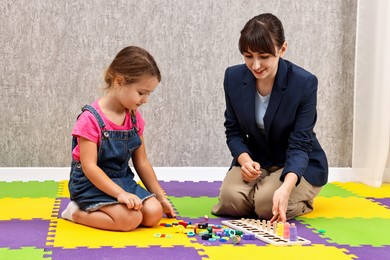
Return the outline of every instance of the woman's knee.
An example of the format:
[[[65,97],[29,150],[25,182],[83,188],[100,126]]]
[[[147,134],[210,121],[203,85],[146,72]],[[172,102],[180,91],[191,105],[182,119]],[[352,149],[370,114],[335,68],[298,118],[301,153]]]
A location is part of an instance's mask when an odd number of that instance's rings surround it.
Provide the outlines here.
[[[247,200],[244,194],[240,193],[238,190],[231,186],[226,188],[222,187],[221,186],[219,200],[221,204],[226,205],[236,205],[238,206],[244,203],[246,203]]]
[[[287,211],[286,213],[287,219],[291,219],[296,217],[299,216],[307,214],[313,211],[312,200],[308,201],[302,201],[297,203],[291,204],[288,205]]]
[[[163,210],[161,204],[156,198],[152,197],[145,201],[142,209],[141,209],[143,217],[141,225],[149,227],[155,226],[159,223],[161,219],[163,214]]]
[[[248,197],[234,188],[230,187],[230,189],[221,189],[218,206],[217,204],[213,209],[217,215],[221,215],[240,216],[248,216],[253,215],[253,206]]]
[[[227,187],[223,185],[220,188],[220,192],[219,197],[220,201],[235,201],[237,198],[235,190],[231,187]]]
[[[255,208],[255,212],[259,219],[261,219],[270,220],[273,216],[272,211],[273,210],[267,207],[256,206]]]
[[[270,196],[270,194],[261,194],[257,193],[256,195],[255,193],[254,202],[255,212],[259,219],[266,219],[268,220],[272,218],[273,216],[272,212],[273,200],[273,196]]]

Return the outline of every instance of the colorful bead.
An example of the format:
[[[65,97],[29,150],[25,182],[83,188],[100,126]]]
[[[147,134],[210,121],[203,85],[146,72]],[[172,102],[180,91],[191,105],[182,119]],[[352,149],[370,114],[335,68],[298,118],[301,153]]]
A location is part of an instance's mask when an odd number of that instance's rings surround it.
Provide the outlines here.
[[[289,223],[286,222],[284,225],[283,236],[284,239],[289,240],[290,238],[290,227]]]
[[[211,234],[210,234],[205,234],[201,236],[202,240],[208,240],[213,237],[212,236]]]
[[[241,240],[241,237],[237,235],[235,236],[233,236],[230,238],[233,244],[239,244]]]
[[[290,241],[297,241],[298,238],[297,233],[297,229],[294,223],[293,222],[290,226]]]

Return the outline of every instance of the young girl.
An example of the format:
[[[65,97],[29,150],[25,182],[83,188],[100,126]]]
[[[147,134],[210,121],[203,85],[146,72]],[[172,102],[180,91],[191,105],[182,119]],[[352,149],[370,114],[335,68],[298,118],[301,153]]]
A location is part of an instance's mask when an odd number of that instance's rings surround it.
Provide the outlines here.
[[[311,212],[313,208],[313,199],[327,182],[328,174],[328,165],[326,155],[315,135],[314,128],[317,119],[316,108],[318,82],[316,76],[294,64],[282,58],[287,49],[282,23],[276,16],[266,13],[254,17],[248,21],[242,30],[239,42],[239,49],[246,63],[226,68],[224,85],[226,104],[225,123],[227,143],[233,158],[231,167],[222,184],[220,191],[219,203],[213,207],[212,212],[217,215],[226,215],[240,217],[256,215],[258,218],[284,222],[288,219]]]
[[[152,167],[146,155],[143,137],[144,121],[137,109],[143,104],[147,102],[148,97],[154,90],[161,79],[160,72],[154,59],[147,51],[139,47],[129,46],[119,52],[106,71],[105,80],[107,84],[105,95],[101,98],[83,108],[73,130],[72,159],[69,187],[71,201],[61,215],[65,219],[84,225],[101,229],[120,231],[130,231],[141,225],[148,227],[158,224],[164,212],[167,217],[175,217],[174,211],[171,205],[164,195],[160,187]],[[131,157],[135,169],[147,190],[140,186],[133,180],[134,174],[128,164]]]

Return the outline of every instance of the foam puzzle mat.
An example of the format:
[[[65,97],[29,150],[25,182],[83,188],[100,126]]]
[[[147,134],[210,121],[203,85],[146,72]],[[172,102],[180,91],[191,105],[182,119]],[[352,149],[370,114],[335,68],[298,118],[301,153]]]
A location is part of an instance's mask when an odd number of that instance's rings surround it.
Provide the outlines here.
[[[141,228],[128,232],[114,232],[95,229],[76,224],[59,218],[60,214],[69,201],[69,194],[67,190],[67,181],[50,181],[38,182],[31,181],[27,182],[0,182],[0,260],[73,259],[239,259],[347,259],[390,259],[390,184],[385,184],[380,188],[374,188],[358,183],[342,183],[334,182],[326,185],[314,202],[315,210],[311,213],[289,221],[297,226],[299,236],[311,241],[310,245],[278,246],[268,244],[260,240],[242,240],[237,245],[230,242],[202,240],[200,235],[190,237],[182,233],[175,233],[174,227],[169,225],[182,221],[196,223],[204,221],[204,215],[209,216],[208,223],[218,225],[224,220],[232,220],[215,216],[210,213],[211,206],[216,203],[221,182],[196,182],[160,181],[161,186],[174,207],[177,214],[175,219],[162,218],[161,223],[168,224],[149,228]],[[170,234],[163,237],[156,237],[156,234]]]

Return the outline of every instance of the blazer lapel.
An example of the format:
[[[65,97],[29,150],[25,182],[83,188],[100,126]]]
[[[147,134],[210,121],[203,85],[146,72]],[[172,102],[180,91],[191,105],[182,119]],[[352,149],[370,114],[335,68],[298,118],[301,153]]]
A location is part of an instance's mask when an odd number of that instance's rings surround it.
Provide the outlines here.
[[[275,79],[268,107],[264,117],[264,123],[266,138],[268,139],[269,134],[271,126],[273,119],[281,101],[286,87],[287,65],[284,60],[280,57],[278,65],[278,70]]]
[[[250,122],[248,126],[251,130],[253,129],[253,125],[256,126],[255,119],[255,104],[256,84],[255,79],[251,72],[248,70],[246,70],[245,74],[242,80],[242,105],[245,117],[245,122]]]

